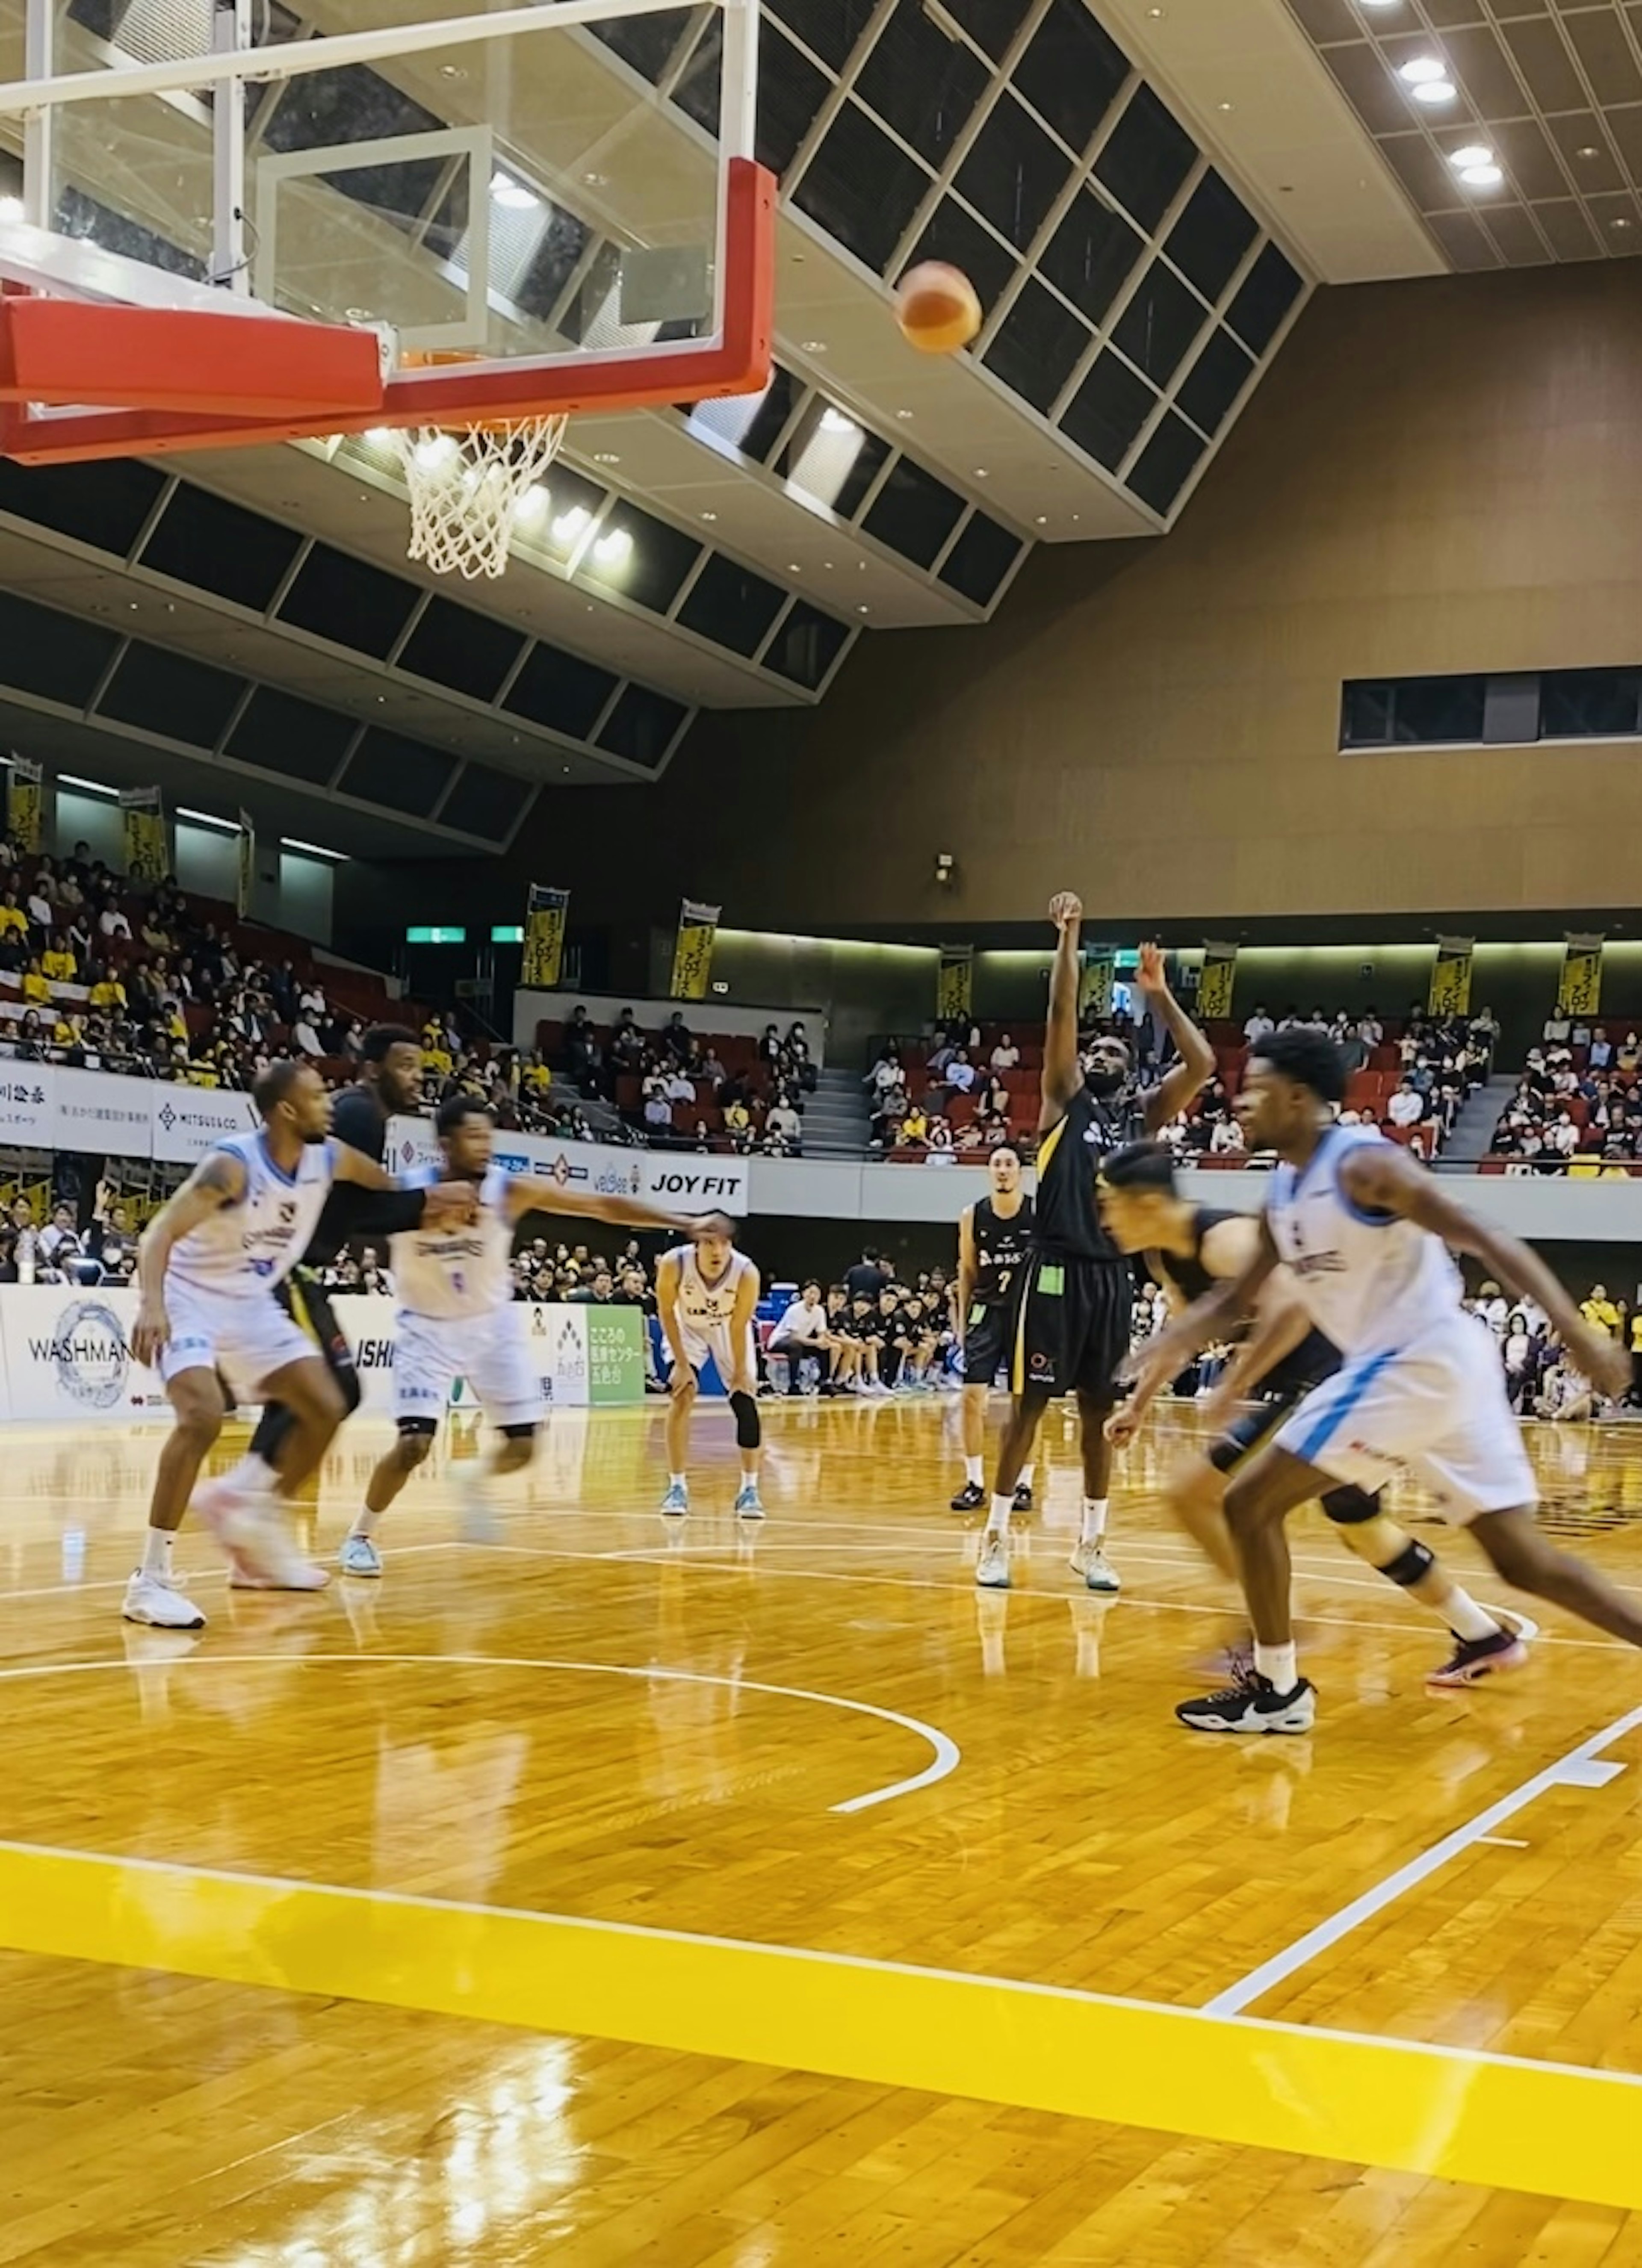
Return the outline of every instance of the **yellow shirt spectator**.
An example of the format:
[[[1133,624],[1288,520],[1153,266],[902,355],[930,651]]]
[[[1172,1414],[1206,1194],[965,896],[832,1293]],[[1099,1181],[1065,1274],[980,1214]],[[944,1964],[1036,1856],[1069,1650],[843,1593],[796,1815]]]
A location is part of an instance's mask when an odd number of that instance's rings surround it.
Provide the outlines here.
[[[550,1086],[552,1075],[550,1067],[543,1063],[524,1065],[522,1075],[524,1084],[532,1092],[537,1094],[545,1093]]]
[[[22,980],[23,998],[33,1003],[45,1003],[50,995],[48,983],[37,963],[25,974]]]
[[[218,1070],[213,1062],[203,1058],[195,1058],[189,1064],[188,1076],[189,1083],[206,1088],[217,1088],[221,1084]]]
[[[1620,1321],[1618,1310],[1609,1299],[1605,1285],[1596,1285],[1586,1300],[1581,1303],[1579,1311],[1587,1323],[1612,1336],[1617,1329]]]
[[[127,994],[124,987],[116,978],[106,977],[90,989],[90,1005],[100,1010],[117,1008],[123,1009],[127,1005]]]
[[[14,932],[20,936],[26,935],[28,925],[26,915],[22,909],[13,905],[0,905],[0,937]]]
[[[65,947],[47,948],[41,956],[41,971],[50,982],[73,983],[77,976],[77,966],[73,954]]]

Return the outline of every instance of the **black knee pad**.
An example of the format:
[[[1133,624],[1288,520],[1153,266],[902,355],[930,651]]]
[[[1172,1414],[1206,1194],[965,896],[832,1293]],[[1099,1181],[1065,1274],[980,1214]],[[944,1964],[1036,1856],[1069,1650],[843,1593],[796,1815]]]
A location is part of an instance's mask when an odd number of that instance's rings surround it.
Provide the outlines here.
[[[1408,1587],[1420,1581],[1435,1565],[1435,1556],[1428,1547],[1417,1540],[1410,1542],[1407,1548],[1389,1563],[1377,1570],[1388,1580],[1401,1587]]]
[[[511,1440],[533,1440],[538,1429],[534,1421],[519,1424],[504,1425],[498,1429],[504,1438]]]
[[[1348,1527],[1365,1524],[1381,1516],[1381,1507],[1380,1497],[1348,1484],[1331,1491],[1321,1498],[1321,1507],[1328,1519],[1337,1526]]]
[[[737,1447],[744,1450],[760,1447],[762,1442],[762,1428],[756,1404],[753,1397],[742,1391],[730,1395],[730,1404],[735,1418]]]

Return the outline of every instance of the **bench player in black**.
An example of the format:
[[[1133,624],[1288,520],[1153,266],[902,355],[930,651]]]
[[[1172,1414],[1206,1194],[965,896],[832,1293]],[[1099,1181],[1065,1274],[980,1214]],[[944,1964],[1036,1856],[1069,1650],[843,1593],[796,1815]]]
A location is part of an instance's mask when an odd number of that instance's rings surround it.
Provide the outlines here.
[[[958,1266],[954,1297],[954,1325],[964,1366],[961,1404],[966,1478],[963,1489],[951,1499],[951,1509],[966,1513],[981,1509],[987,1502],[983,1481],[984,1425],[987,1399],[998,1373],[1008,1359],[1014,1291],[1031,1249],[1035,1212],[1033,1200],[1021,1188],[1022,1168],[1019,1152],[1005,1144],[991,1151],[987,1161],[991,1187],[989,1196],[965,1208],[960,1218]],[[1032,1501],[1032,1466],[1022,1466],[1013,1491],[1012,1510],[1029,1510]]]
[[[1077,1029],[1081,901],[1061,892],[1049,908],[1059,937],[1051,976],[1041,1094],[1034,1251],[1027,1263],[1014,1323],[1011,1386],[1015,1397],[1002,1447],[976,1580],[987,1588],[1009,1587],[1008,1525],[1015,1487],[1049,1400],[1069,1392],[1078,1396],[1083,1466],[1083,1504],[1079,1538],[1071,1563],[1092,1592],[1111,1594],[1120,1585],[1104,1554],[1112,1448],[1103,1427],[1116,1399],[1116,1373],[1128,1356],[1132,1297],[1131,1267],[1101,1225],[1095,1178],[1107,1154],[1160,1128],[1187,1107],[1215,1070],[1213,1049],[1173,998],[1157,946],[1141,946],[1138,986],[1160,1014],[1180,1057],[1158,1085],[1140,1089],[1130,1044],[1115,1035],[1101,1036],[1080,1061]]]
[[[1168,1476],[1164,1493],[1172,1513],[1221,1572],[1237,1581],[1239,1566],[1223,1509],[1226,1479],[1311,1391],[1340,1368],[1341,1355],[1285,1287],[1281,1270],[1263,1294],[1255,1329],[1240,1345],[1209,1406],[1211,1418],[1223,1408],[1230,1418],[1206,1450],[1193,1450]],[[1124,1253],[1144,1252],[1150,1272],[1168,1295],[1171,1317],[1177,1317],[1220,1284],[1239,1278],[1253,1256],[1262,1233],[1257,1217],[1192,1204],[1179,1195],[1173,1159],[1163,1145],[1145,1141],[1112,1154],[1101,1171],[1099,1198],[1103,1222]],[[1384,1513],[1381,1495],[1343,1484],[1321,1496],[1321,1508],[1353,1553],[1441,1619],[1454,1638],[1454,1653],[1426,1680],[1435,1689],[1460,1688],[1524,1664],[1536,1626],[1524,1616],[1482,1607],[1452,1578],[1432,1551]],[[1106,1421],[1108,1438],[1124,1447],[1136,1437],[1151,1402],[1169,1382],[1169,1363],[1148,1362],[1143,1346],[1135,1394]]]

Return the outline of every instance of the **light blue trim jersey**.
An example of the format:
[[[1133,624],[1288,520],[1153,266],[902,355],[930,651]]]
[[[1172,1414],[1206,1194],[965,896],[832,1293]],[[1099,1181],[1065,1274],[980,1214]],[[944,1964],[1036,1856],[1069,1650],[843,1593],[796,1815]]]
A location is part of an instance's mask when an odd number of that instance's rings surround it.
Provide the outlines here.
[[[1328,1129],[1303,1169],[1282,1163],[1274,1174],[1264,1212],[1273,1241],[1313,1322],[1348,1357],[1404,1346],[1450,1316],[1463,1322],[1462,1278],[1440,1239],[1406,1219],[1364,1211],[1339,1188],[1339,1167],[1352,1152],[1385,1140],[1376,1130],[1336,1124]]]
[[[213,1145],[213,1152],[232,1156],[244,1165],[247,1188],[239,1201],[223,1207],[176,1244],[170,1256],[166,1275],[207,1291],[244,1292],[274,1285],[288,1275],[307,1248],[334,1182],[336,1145],[329,1138],[303,1146],[294,1174],[286,1174],[269,1156],[264,1131],[226,1137]]]
[[[395,1233],[388,1241],[396,1304],[402,1313],[435,1321],[490,1314],[507,1306],[512,1298],[511,1260],[514,1228],[503,1206],[511,1175],[492,1165],[478,1186],[479,1215],[473,1224],[417,1228]],[[441,1170],[429,1164],[405,1177],[411,1186],[431,1187],[443,1178]]]

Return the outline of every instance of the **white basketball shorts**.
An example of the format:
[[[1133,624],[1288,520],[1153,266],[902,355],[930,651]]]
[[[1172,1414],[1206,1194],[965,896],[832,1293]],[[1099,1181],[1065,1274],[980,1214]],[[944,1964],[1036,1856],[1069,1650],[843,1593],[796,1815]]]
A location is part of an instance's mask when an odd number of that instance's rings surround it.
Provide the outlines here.
[[[247,1276],[246,1290],[208,1289],[167,1276],[163,1294],[172,1330],[158,1365],[166,1383],[193,1368],[220,1369],[239,1398],[254,1401],[268,1378],[293,1362],[319,1358],[318,1344],[281,1306],[267,1281]]]
[[[498,1427],[536,1425],[544,1415],[542,1392],[525,1342],[523,1309],[511,1302],[497,1311],[473,1316],[433,1319],[401,1310],[396,1314],[393,1381],[394,1419],[423,1418],[438,1421],[446,1408],[453,1381],[460,1376],[473,1390],[490,1423]]]
[[[1538,1493],[1516,1417],[1509,1406],[1497,1342],[1466,1315],[1457,1314],[1420,1335],[1403,1348],[1358,1355],[1311,1394],[1271,1438],[1275,1446],[1317,1467],[1331,1479],[1373,1491],[1400,1476],[1426,1487],[1445,1519],[1462,1525],[1481,1514],[1535,1504]]]
[[[731,1388],[736,1360],[729,1324],[713,1325],[702,1329],[695,1328],[681,1315],[679,1322],[687,1358],[693,1370],[699,1372],[711,1358],[727,1392]],[[748,1375],[756,1380],[756,1360],[753,1336],[749,1329],[743,1348],[743,1365]]]

